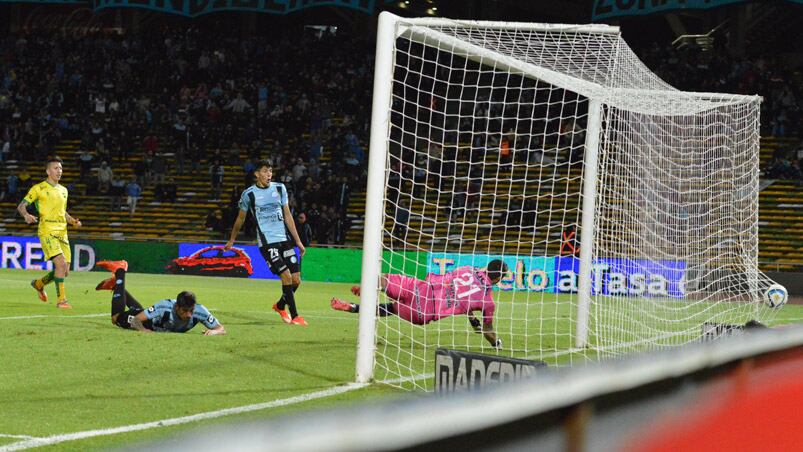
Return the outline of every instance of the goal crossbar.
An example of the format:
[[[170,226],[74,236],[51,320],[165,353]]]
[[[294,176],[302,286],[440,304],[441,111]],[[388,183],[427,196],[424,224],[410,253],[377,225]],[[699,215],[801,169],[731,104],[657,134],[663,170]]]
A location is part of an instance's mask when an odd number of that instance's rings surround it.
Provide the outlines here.
[[[702,92],[685,92],[673,89],[669,90],[657,90],[641,89],[603,85],[537,65],[470,43],[434,29],[424,27],[424,23],[409,21],[410,25],[403,26],[399,24],[397,36],[432,47],[445,47],[453,54],[481,64],[492,66],[498,70],[512,71],[522,76],[543,81],[552,85],[575,92],[585,97],[597,99],[603,104],[638,112],[649,112],[655,115],[663,114],[670,116],[695,114],[725,105],[746,103],[761,101],[761,96]],[[527,24],[543,26],[515,30],[538,31],[555,31],[595,33],[611,33],[610,30],[599,31],[594,27],[557,27],[553,30],[545,24]],[[643,110],[644,99],[648,100],[649,110]],[[440,25],[453,25],[452,21],[436,22]],[[638,99],[638,102],[623,102],[622,99]],[[616,60],[610,60],[610,66],[617,64]],[[613,73],[615,67],[609,67],[609,72]],[[461,25],[468,25],[473,22],[466,22]],[[476,23],[485,25],[484,21]],[[615,28],[618,37],[618,28]]]

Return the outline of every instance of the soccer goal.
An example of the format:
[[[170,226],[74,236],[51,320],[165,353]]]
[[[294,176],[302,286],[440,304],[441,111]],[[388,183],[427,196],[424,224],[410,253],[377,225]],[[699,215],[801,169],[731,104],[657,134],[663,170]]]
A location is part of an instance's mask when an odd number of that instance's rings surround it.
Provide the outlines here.
[[[460,21],[437,18],[406,19],[382,12],[378,28],[365,228],[357,373],[359,382],[374,379],[414,388],[430,389],[436,347],[542,360],[556,366],[698,341],[706,325],[771,320],[773,311],[763,303],[763,292],[772,282],[758,270],[758,203],[759,97],[677,91],[650,71],[626,44],[615,26]],[[419,327],[394,316],[376,316],[376,304],[388,301],[378,288],[380,273],[398,273],[423,279],[429,273],[442,273],[461,265],[484,266],[490,259],[503,259],[511,269],[496,293],[495,328],[504,345],[497,351],[472,330],[465,316],[453,316]]]

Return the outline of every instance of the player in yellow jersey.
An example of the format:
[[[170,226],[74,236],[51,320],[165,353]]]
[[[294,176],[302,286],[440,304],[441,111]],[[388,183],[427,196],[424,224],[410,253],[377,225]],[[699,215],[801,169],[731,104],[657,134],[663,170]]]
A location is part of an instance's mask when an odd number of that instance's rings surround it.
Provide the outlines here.
[[[81,220],[71,217],[66,211],[68,191],[65,187],[59,184],[63,171],[61,158],[51,157],[46,164],[47,180],[33,186],[18,206],[18,211],[28,224],[39,222],[38,234],[45,258],[53,262],[54,269],[41,278],[32,281],[31,285],[37,291],[39,298],[44,302],[48,301],[44,286],[49,283],[55,281],[58,299],[57,307],[63,309],[70,309],[64,286],[64,281],[69,272],[69,265],[71,261],[71,253],[67,233],[67,225],[80,228]],[[29,213],[27,207],[31,204],[35,204],[39,214],[39,218]]]

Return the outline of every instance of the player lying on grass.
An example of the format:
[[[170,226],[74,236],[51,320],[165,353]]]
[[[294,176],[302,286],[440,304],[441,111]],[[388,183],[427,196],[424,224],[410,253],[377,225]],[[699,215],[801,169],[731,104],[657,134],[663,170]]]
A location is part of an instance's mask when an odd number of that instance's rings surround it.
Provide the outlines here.
[[[222,335],[226,333],[222,324],[203,305],[196,303],[195,293],[188,291],[181,291],[175,300],[171,299],[166,299],[159,301],[146,310],[125,288],[125,278],[128,266],[127,261],[99,261],[96,265],[112,272],[114,277],[104,280],[97,286],[95,290],[112,290],[111,317],[112,323],[119,327],[126,329],[132,329],[143,332],[170,332],[183,333],[188,331],[199,323],[203,323],[207,329],[203,335]]]
[[[380,278],[380,286],[387,296],[395,301],[391,303],[379,304],[377,313],[381,316],[397,315],[402,319],[417,325],[422,325],[454,315],[466,314],[471,325],[477,333],[481,333],[492,346],[500,348],[502,343],[493,329],[493,320],[495,305],[492,295],[492,287],[499,282],[508,271],[507,265],[501,260],[490,261],[485,269],[468,266],[463,266],[443,275],[429,274],[424,281],[408,276],[396,274],[383,274]],[[333,298],[330,302],[332,309],[355,313],[359,312],[360,305]],[[474,311],[480,311],[482,315],[482,322],[474,316]],[[354,286],[351,291],[356,295],[360,294],[359,286]]]

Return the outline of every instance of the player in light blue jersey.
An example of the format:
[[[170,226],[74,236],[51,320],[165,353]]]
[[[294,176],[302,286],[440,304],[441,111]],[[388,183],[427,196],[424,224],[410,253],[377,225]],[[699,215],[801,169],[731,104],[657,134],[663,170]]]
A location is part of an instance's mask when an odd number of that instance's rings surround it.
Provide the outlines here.
[[[146,310],[125,288],[125,278],[128,266],[127,261],[101,261],[96,264],[112,272],[114,276],[99,283],[95,290],[112,290],[111,317],[112,323],[124,329],[132,329],[144,332],[168,332],[183,333],[188,331],[201,322],[207,329],[203,334],[208,336],[226,334],[225,328],[209,311],[206,307],[196,302],[195,294],[189,291],[181,291],[176,298],[160,300]]]
[[[288,196],[286,187],[282,183],[272,182],[272,163],[267,160],[261,160],[256,166],[254,172],[257,182],[243,191],[239,204],[239,214],[233,226],[230,238],[225,247],[226,251],[232,248],[249,211],[254,217],[257,224],[257,244],[263,257],[273,273],[280,277],[282,285],[282,296],[273,308],[282,318],[285,323],[306,326],[307,322],[298,314],[294,294],[301,282],[300,273],[301,258],[305,253],[305,249],[298,235],[293,217],[288,205]],[[293,246],[294,241],[301,255],[298,255]],[[293,240],[288,240],[287,231],[291,234]]]

